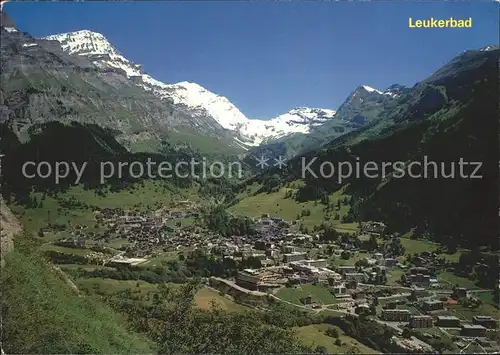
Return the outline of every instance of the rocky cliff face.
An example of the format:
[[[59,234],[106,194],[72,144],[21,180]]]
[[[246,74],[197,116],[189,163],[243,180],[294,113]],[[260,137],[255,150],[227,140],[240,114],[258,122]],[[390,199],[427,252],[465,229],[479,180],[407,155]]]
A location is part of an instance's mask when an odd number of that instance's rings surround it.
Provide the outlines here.
[[[16,28],[15,22],[8,16],[6,12],[2,11],[0,11],[0,26],[6,27],[9,28]]]
[[[92,123],[113,129],[120,141],[135,142],[145,139],[160,141],[164,136],[179,133],[217,138],[223,142],[228,135],[227,131],[213,118],[201,115],[195,117],[184,107],[158,97],[140,88],[119,68],[98,66],[89,58],[64,51],[58,41],[38,39],[10,27],[2,26],[0,31],[1,39],[1,53],[0,62],[2,75],[1,88],[5,104],[10,110],[8,118],[18,132],[29,129],[31,125],[50,121]],[[114,56],[120,57],[117,51]],[[94,51],[99,52],[97,46]]]
[[[14,244],[13,237],[22,231],[21,225],[17,219],[6,205],[4,201],[0,195],[0,263],[3,268],[4,262],[4,258],[7,253],[14,248]]]
[[[193,82],[166,83],[152,77],[138,64],[127,58],[102,34],[87,30],[52,35],[39,39],[17,30],[14,24],[6,19],[10,27],[2,26],[2,71],[4,75],[2,86],[6,103],[16,121],[21,125],[52,121],[76,121],[82,123],[93,123],[112,128],[125,140],[136,142],[143,140],[160,141],[162,137],[176,130],[187,130],[193,133],[218,139],[227,145],[246,149],[298,134],[333,130],[335,136],[349,131],[344,126],[365,124],[347,115],[340,119],[334,110],[318,108],[298,107],[271,119],[258,120],[248,118],[226,97],[215,93]],[[350,112],[359,106],[376,105],[378,101],[389,100],[397,94],[391,92],[383,93],[364,85],[342,109]]]

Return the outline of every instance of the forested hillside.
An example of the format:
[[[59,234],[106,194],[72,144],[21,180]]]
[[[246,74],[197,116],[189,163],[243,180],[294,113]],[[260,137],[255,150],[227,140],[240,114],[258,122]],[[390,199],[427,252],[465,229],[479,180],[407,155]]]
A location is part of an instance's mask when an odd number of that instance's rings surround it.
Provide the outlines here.
[[[273,170],[252,181],[270,181],[266,177],[276,173],[282,177],[282,183],[302,178],[305,183],[296,195],[297,201],[314,200],[343,188],[351,197],[351,208],[345,221],[380,220],[386,222],[391,231],[404,232],[416,228],[419,234],[425,233],[442,242],[470,247],[479,244],[498,248],[495,236],[497,195],[491,192],[492,187],[497,186],[498,138],[496,133],[498,125],[498,108],[496,104],[498,96],[498,50],[488,51],[469,51],[459,56],[442,69],[410,90],[398,100],[398,104],[383,112],[367,126],[332,141],[327,147],[293,159],[284,171]],[[414,161],[424,163],[424,157],[430,162],[436,162],[437,170],[430,165],[427,177],[413,178],[407,173],[400,178],[393,166],[386,169],[386,176],[382,178],[382,163],[401,162],[404,171],[408,172],[408,164]],[[354,173],[340,181],[338,170],[331,177],[329,165],[325,164],[350,163]],[[367,163],[378,166],[378,176],[371,178],[362,173],[356,176],[355,169],[357,162],[361,169]],[[478,166],[477,176],[482,178],[465,178],[460,176],[459,163],[461,159],[465,162],[474,163],[464,167],[463,176],[471,176]]]

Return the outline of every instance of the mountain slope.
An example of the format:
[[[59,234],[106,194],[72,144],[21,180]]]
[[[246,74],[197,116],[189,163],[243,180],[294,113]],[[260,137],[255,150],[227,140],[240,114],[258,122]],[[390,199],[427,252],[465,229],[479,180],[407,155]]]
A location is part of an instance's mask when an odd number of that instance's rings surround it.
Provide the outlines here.
[[[232,141],[232,136],[210,117],[192,117],[183,107],[179,107],[167,100],[162,100],[141,89],[125,75],[121,69],[99,66],[85,57],[64,52],[57,41],[36,39],[25,33],[15,30],[7,30],[3,26],[0,31],[1,39],[1,87],[3,99],[10,112],[9,121],[21,137],[31,125],[51,121],[92,123],[113,129],[118,139],[130,148],[148,143],[156,146],[165,136],[187,135],[197,138],[188,143],[195,146],[203,146],[202,142],[212,140],[222,147],[233,146],[232,151],[242,150]],[[94,56],[100,56],[99,47],[94,47]]]
[[[245,124],[248,120],[227,98],[214,94],[195,83],[183,82],[172,84],[167,84],[153,78],[144,72],[142,67],[125,58],[102,34],[86,30],[48,36],[43,39],[60,42],[63,50],[70,54],[86,58],[99,68],[115,70],[123,74],[138,86],[150,92],[155,96],[168,101],[176,105],[183,106],[193,118],[213,117],[224,129],[235,130],[239,124]]]
[[[22,228],[18,220],[12,213],[5,203],[2,196],[0,196],[0,258],[0,268],[4,266],[5,255],[14,248],[14,236],[22,231]]]
[[[154,344],[143,335],[129,330],[122,316],[117,313],[109,306],[97,298],[75,296],[71,289],[42,257],[27,247],[19,250],[15,249],[6,257],[6,265],[2,270],[1,278],[2,292],[1,304],[3,324],[1,337],[3,350],[7,353],[41,353],[45,354],[70,353],[153,353],[155,349]]]
[[[357,88],[351,93],[343,104],[338,108],[338,115],[356,124],[362,125],[367,123],[381,112],[389,102],[400,96],[405,89],[404,87],[397,85],[390,86],[384,93],[365,85],[362,85]]]
[[[322,131],[324,127],[338,135],[350,130],[345,128],[352,124],[336,117],[335,110],[299,107],[270,120],[250,120],[233,104],[226,97],[215,94],[195,83],[187,82],[168,84],[155,79],[143,71],[142,67],[126,58],[101,34],[86,30],[49,36],[39,40],[16,30],[7,30],[2,27],[2,61],[5,101],[22,132],[24,125],[53,120],[98,124],[116,129],[118,138],[132,149],[155,150],[163,137],[171,137],[173,132],[185,137],[200,135],[200,139],[214,139],[237,149],[243,149],[292,136],[302,135]],[[42,85],[50,82],[50,91]]]
[[[288,136],[297,133],[301,133],[306,134],[317,127],[321,126],[330,120],[333,119],[336,113],[334,110],[316,108],[298,107],[269,120],[251,120],[240,128],[244,136],[248,137],[253,141],[253,145],[261,144]]]
[[[101,34],[86,30],[54,35],[43,38],[46,40],[58,41],[64,51],[70,54],[86,58],[99,68],[118,72],[125,76],[133,83],[162,100],[166,100],[195,120],[195,126],[202,128],[204,119],[211,118],[233,135],[236,141],[243,146],[255,146],[267,141],[280,138],[295,133],[308,133],[312,126],[319,126],[335,115],[335,111],[326,109],[319,109],[300,107],[270,120],[257,120],[249,119],[233,104],[225,97],[214,93],[195,83],[189,82],[182,82],[171,84],[164,83],[151,77],[143,71],[142,67],[127,59]]]
[[[356,130],[367,125],[375,119],[384,110],[391,105],[395,103],[398,98],[408,90],[406,87],[397,84],[389,87],[383,92],[365,85],[358,86],[346,99],[336,112],[326,119],[317,124],[309,125],[307,130],[296,130],[293,134],[279,136],[274,139],[265,141],[263,145],[250,151],[255,156],[283,156],[289,158],[323,146],[334,139]]]
[[[283,181],[302,179],[305,184],[297,192],[296,198],[298,202],[313,199],[318,199],[342,188],[345,193],[352,196],[350,212],[345,221],[380,220],[388,224],[389,231],[406,232],[415,228],[415,234],[426,234],[448,245],[454,244],[469,247],[476,245],[486,245],[498,249],[498,241],[495,235],[498,213],[498,194],[494,192],[498,187],[498,59],[500,50],[468,51],[458,56],[431,76],[400,95],[395,101],[390,103],[373,121],[361,128],[334,140],[322,149],[291,160],[284,171],[272,170],[258,179],[266,181],[265,177],[271,174],[281,173]],[[461,160],[465,162],[480,162],[480,178],[461,178],[458,165]],[[424,164],[425,160],[436,163],[437,171],[431,162],[426,175],[414,177],[409,176],[409,162]],[[336,170],[339,162],[350,163],[354,173],[339,180],[339,170],[329,177],[329,164],[333,164]],[[463,173],[470,177],[477,166],[471,164],[463,167]],[[396,162],[402,163],[404,176],[399,176],[394,166]],[[373,177],[363,172],[363,165],[370,162],[372,168],[369,172]],[[455,164],[455,178],[445,178],[452,170],[451,164]],[[373,173],[373,163],[378,169]],[[385,163],[392,164],[383,169]],[[356,173],[357,165],[361,170]]]

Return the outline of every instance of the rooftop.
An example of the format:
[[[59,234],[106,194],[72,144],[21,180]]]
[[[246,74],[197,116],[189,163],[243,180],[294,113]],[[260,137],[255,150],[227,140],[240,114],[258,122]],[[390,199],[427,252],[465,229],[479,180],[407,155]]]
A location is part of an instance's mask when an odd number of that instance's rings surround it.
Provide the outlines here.
[[[111,262],[127,264],[136,265],[147,261],[147,259],[143,258],[130,258],[116,257],[110,260]]]
[[[475,325],[466,324],[462,325],[462,328],[465,329],[487,329],[484,326],[480,325]]]
[[[496,322],[496,319],[490,316],[478,315],[477,315],[473,317],[473,319],[482,320],[495,320]]]
[[[382,311],[382,312],[391,313],[409,313],[411,312],[407,309],[385,309],[383,310]]]
[[[243,271],[250,274],[255,275],[259,274],[261,272],[257,269],[244,269]]]
[[[283,254],[287,256],[298,255],[302,255],[307,253],[303,252],[299,252],[295,251],[291,253],[289,253]]]

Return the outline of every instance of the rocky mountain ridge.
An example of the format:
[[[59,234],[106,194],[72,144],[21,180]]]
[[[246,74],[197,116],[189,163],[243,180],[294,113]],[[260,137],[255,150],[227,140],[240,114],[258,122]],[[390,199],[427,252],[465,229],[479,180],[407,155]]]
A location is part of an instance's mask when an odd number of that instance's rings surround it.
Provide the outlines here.
[[[141,145],[141,141],[156,142],[161,140],[161,132],[187,128],[191,132],[223,140],[226,144],[245,150],[289,140],[305,140],[312,133],[312,139],[307,146],[335,138],[367,123],[371,120],[370,112],[376,112],[387,103],[399,97],[406,88],[399,85],[393,85],[383,92],[365,85],[359,86],[337,110],[305,107],[298,107],[268,120],[249,119],[227,98],[212,92],[194,82],[165,83],[152,77],[143,70],[142,66],[126,58],[101,33],[85,30],[48,36],[41,39],[36,39],[11,27],[3,27],[2,32],[7,41],[19,42],[20,49],[16,49],[15,55],[28,58],[39,55],[39,60],[50,67],[72,65],[72,72],[76,65],[79,76],[87,76],[91,73],[97,74],[99,81],[104,79],[105,85],[85,77],[83,81],[103,90],[110,86],[128,94],[132,92],[147,99],[133,103],[123,103],[118,106],[126,107],[143,106],[140,112],[132,112],[130,119],[113,122],[119,115],[112,110],[104,122],[90,114],[93,109],[85,109],[88,114],[83,115],[79,112],[68,117],[68,107],[62,112],[43,113],[42,120],[73,120],[101,124],[123,131],[125,139],[134,141]],[[26,120],[26,109],[21,115],[25,121],[40,120],[40,107],[35,107],[27,111],[30,119]],[[13,61],[6,61],[8,66],[22,73],[27,67],[25,58],[21,58],[22,68]],[[71,106],[75,102],[67,102],[64,97],[55,99],[63,102],[61,106]],[[19,116],[20,103],[16,101],[16,106],[10,111]],[[61,81],[60,73],[51,73],[59,85]],[[11,44],[2,48],[8,53],[13,48]],[[6,103],[9,107],[13,100],[7,96]],[[47,97],[29,101],[47,101]],[[75,94],[79,94],[80,87],[75,89]],[[45,66],[42,71],[45,76],[47,71]],[[90,106],[95,106],[95,101],[91,100]],[[120,94],[115,99],[120,102]],[[154,103],[153,107],[144,103]],[[302,149],[292,150],[299,153]],[[31,75],[25,79],[31,80]]]
[[[220,124],[223,128],[233,132],[237,141],[246,146],[256,146],[269,140],[281,138],[293,133],[308,133],[312,127],[323,123],[335,115],[335,110],[303,107],[295,108],[270,120],[263,120],[249,119],[233,104],[225,97],[214,93],[195,83],[185,81],[172,84],[160,81],[145,73],[141,66],[125,58],[102,34],[87,30],[78,31],[48,36],[42,39],[53,41],[58,41],[65,52],[71,55],[76,55],[87,58],[99,68],[120,72],[140,87],[161,99],[167,99],[175,105],[182,106],[192,117],[211,117]]]

